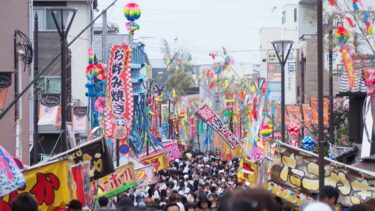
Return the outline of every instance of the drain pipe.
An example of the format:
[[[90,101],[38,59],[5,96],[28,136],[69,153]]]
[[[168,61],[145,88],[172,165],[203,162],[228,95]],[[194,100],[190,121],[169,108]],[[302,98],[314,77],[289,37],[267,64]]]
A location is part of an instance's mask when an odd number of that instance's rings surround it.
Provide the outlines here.
[[[18,104],[17,102],[18,107],[17,111],[18,113],[16,121],[16,157],[21,160],[22,160],[22,115],[22,108],[23,104],[22,102],[22,98],[20,98]],[[23,60],[21,59],[25,56],[25,52],[24,51],[19,49],[18,51],[17,49],[17,58],[18,56],[17,65],[17,72],[18,78],[17,76],[18,82],[16,80],[15,83],[18,83],[18,94],[17,92],[18,96],[22,90],[22,66]]]

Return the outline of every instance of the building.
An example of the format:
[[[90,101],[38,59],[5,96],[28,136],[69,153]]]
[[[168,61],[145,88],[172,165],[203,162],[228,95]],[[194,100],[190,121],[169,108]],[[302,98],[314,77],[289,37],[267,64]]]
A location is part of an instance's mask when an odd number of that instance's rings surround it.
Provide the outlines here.
[[[22,90],[28,83],[30,79],[30,71],[32,71],[29,65],[24,63],[22,59],[25,55],[25,50],[22,46],[21,42],[25,42],[17,35],[16,43],[18,47],[14,46],[13,40],[14,40],[16,30],[21,31],[26,37],[30,37],[30,22],[31,8],[28,0],[6,0],[1,2],[0,12],[1,16],[0,21],[0,37],[1,49],[0,54],[1,58],[0,62],[1,84],[3,84],[3,77],[4,72],[9,72],[11,85],[7,88],[0,88],[0,90],[7,89],[7,95],[5,95],[5,108],[15,97],[15,93]],[[28,92],[22,96],[17,105],[12,107],[0,121],[0,145],[3,147],[13,156],[20,159],[24,164],[29,165],[29,154],[30,142],[32,135],[32,131],[30,131],[29,122],[33,118],[29,113],[29,100],[29,96],[33,96]],[[2,112],[3,108],[0,108],[0,113]],[[16,82],[21,79],[21,83]],[[2,105],[4,102],[0,99]],[[21,61],[17,64],[18,59]],[[17,122],[19,123],[17,128]]]
[[[68,35],[67,42],[71,42],[93,19],[93,8],[96,4],[96,0],[33,0],[33,16],[38,15],[38,59],[38,67],[39,71],[43,70],[51,61],[57,55],[61,52],[60,45],[60,39],[52,16],[48,8],[62,7],[73,8],[77,10]],[[67,53],[66,69],[67,73],[67,98],[68,106],[87,106],[86,87],[85,88],[86,78],[85,70],[88,63],[88,50],[91,46],[92,40],[92,26],[85,30],[74,43],[68,48]],[[55,150],[54,147],[59,138],[60,130],[53,125],[38,127],[40,145],[37,147],[38,155],[44,156],[61,152],[60,144],[57,144]],[[41,94],[50,93],[61,94],[61,61],[60,58],[52,64],[47,72],[43,76],[38,85]],[[68,122],[70,114],[68,114]]]
[[[271,94],[271,99],[276,100],[280,98],[281,94],[281,67],[274,49],[271,42],[278,40],[291,40],[295,43],[290,53],[285,69],[285,84],[286,96],[285,100],[286,104],[296,104],[296,91],[295,87],[296,79],[296,45],[298,40],[297,21],[298,18],[297,13],[297,5],[293,4],[288,4],[284,6],[282,14],[282,27],[265,27],[260,29],[260,55],[261,61],[259,71],[260,69],[260,76],[266,78],[269,83]]]

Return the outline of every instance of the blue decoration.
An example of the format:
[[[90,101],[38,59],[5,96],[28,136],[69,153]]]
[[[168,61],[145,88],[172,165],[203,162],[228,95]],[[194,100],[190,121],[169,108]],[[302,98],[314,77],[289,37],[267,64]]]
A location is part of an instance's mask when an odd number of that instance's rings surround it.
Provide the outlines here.
[[[302,145],[305,150],[312,151],[314,147],[314,141],[312,137],[308,136],[304,137],[304,138],[302,142]]]
[[[125,155],[126,154],[129,152],[129,146],[126,144],[121,144],[123,145],[119,146],[119,151],[120,153]]]

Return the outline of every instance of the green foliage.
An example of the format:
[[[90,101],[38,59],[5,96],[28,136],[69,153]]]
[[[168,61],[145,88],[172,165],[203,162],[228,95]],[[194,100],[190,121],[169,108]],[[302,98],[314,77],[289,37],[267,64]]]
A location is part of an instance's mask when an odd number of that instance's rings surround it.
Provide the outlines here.
[[[193,72],[192,57],[189,51],[185,49],[174,49],[173,53],[170,46],[165,39],[162,42],[162,51],[164,55],[164,61],[167,66],[165,73],[169,75],[165,85],[165,91],[169,92],[173,89],[175,90],[177,95],[184,95],[189,88],[194,86],[195,82],[192,76]]]

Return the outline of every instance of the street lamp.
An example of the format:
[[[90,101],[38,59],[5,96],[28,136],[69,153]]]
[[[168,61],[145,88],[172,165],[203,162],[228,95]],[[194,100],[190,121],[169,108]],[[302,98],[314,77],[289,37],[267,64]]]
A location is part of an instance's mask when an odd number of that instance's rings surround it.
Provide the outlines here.
[[[71,26],[76,13],[76,9],[70,8],[52,8],[47,10],[50,11],[57,29],[60,38],[61,50],[61,151],[65,151],[66,141],[66,121],[67,113],[66,90],[66,50],[67,36]]]
[[[286,143],[285,142],[285,66],[287,61],[294,42],[289,40],[279,40],[277,41],[273,41],[272,44],[275,51],[278,59],[281,66],[281,112],[282,110],[281,117],[281,128],[282,142]]]

